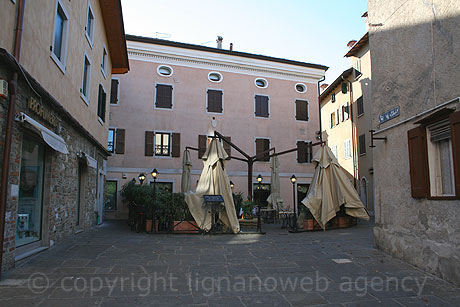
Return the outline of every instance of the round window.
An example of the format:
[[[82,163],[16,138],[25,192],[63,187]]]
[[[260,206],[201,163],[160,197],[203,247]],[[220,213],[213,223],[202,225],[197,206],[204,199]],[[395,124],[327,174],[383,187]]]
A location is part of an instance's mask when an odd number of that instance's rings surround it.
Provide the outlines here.
[[[222,81],[222,75],[220,73],[216,72],[211,72],[208,74],[208,78],[210,80],[208,81],[215,82],[217,83]]]
[[[259,78],[255,79],[255,85],[260,88],[265,88],[269,85],[268,84],[267,80],[266,80],[262,78]]]
[[[157,71],[159,75],[167,77],[171,76],[173,74],[173,70],[172,68],[168,66],[163,65],[158,67]]]
[[[304,93],[307,92],[307,88],[305,84],[301,83],[297,83],[295,86],[296,91],[300,93]]]

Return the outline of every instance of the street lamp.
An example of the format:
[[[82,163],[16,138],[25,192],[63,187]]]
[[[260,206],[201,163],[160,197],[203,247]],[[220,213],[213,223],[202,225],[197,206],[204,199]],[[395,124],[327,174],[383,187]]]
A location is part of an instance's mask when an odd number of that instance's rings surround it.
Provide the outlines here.
[[[141,185],[142,185],[145,179],[145,174],[144,173],[140,173],[138,177],[139,180]]]
[[[257,230],[259,232],[261,232],[261,218],[260,197],[261,184],[263,180],[263,177],[259,174],[257,177],[258,185],[259,195],[258,199],[259,198],[257,203],[258,207],[258,211]]]
[[[232,190],[234,188],[234,184],[231,180],[230,182],[230,186]]]
[[[154,168],[151,173],[152,176],[154,181],[153,184],[153,197],[154,209],[156,206],[156,180],[159,174],[156,168]],[[154,227],[152,227],[152,233],[155,228],[156,231],[156,228]]]
[[[293,231],[297,231],[297,212],[296,207],[297,209],[296,198],[296,193],[295,188],[296,180],[297,180],[295,175],[293,174],[290,179],[293,185],[293,198],[294,210],[293,227]]]

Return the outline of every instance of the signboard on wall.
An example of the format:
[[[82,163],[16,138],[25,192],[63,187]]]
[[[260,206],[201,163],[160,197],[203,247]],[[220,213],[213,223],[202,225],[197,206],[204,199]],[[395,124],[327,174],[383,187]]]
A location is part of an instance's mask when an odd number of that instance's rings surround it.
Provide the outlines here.
[[[380,115],[379,116],[379,123],[381,124],[386,122],[400,115],[400,111],[399,106],[396,107]]]

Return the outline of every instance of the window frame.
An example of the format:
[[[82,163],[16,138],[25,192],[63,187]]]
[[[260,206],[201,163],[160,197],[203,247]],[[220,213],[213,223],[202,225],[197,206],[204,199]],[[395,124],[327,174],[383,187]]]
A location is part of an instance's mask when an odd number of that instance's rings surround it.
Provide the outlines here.
[[[254,83],[257,88],[264,89],[268,88],[268,84],[269,85],[267,80],[264,78],[259,77],[254,79]],[[265,86],[259,86],[257,85],[257,81],[259,81],[260,79],[263,83],[264,81]]]
[[[219,115],[224,115],[224,91],[223,89],[211,88],[206,88],[206,114]],[[222,112],[212,112],[208,111],[208,102],[209,94],[208,92],[209,90],[214,91],[220,91],[222,94],[221,106]]]
[[[307,99],[301,98],[296,98],[294,102],[294,108],[295,120],[299,122],[308,122],[310,121],[310,117],[309,102]],[[307,114],[306,113],[307,119],[305,120],[301,119],[297,119],[297,101],[301,101],[306,102],[306,106]]]
[[[363,156],[366,155],[367,152],[366,147],[366,134],[362,134],[358,136],[358,141],[359,145],[358,146],[359,152],[359,156]],[[364,140],[364,144],[362,147],[361,142],[361,138],[365,139]],[[361,149],[365,150],[362,153]]]
[[[120,185],[120,179],[118,178],[108,178],[107,177],[106,182],[116,182],[116,192],[115,207],[117,207],[113,210],[106,210],[105,203],[105,191],[106,193],[105,184],[104,187],[104,212],[118,212],[118,207],[119,209],[118,202],[119,198],[120,200],[120,193],[119,189]]]
[[[220,72],[214,71],[212,71],[208,73],[208,81],[209,81],[213,83],[221,83],[223,80],[223,76]],[[211,80],[210,76],[212,75],[210,74],[215,74],[219,75],[220,79],[216,81],[212,80]]]
[[[351,139],[346,139],[344,142],[344,159],[351,159],[352,157],[352,150]],[[348,149],[348,156],[347,153],[347,147]]]
[[[116,80],[118,81],[117,94],[117,103],[115,104],[111,103],[111,96],[109,96],[109,105],[112,106],[119,106],[120,104],[120,83],[121,85],[120,78],[118,77],[112,77],[110,82],[112,83],[112,80]],[[110,91],[110,95],[111,93],[113,91]],[[111,85],[112,87],[112,84]]]
[[[105,80],[106,78],[107,80],[107,72],[108,56],[107,49],[104,43],[103,45],[102,57],[101,70],[102,74]]]
[[[338,156],[339,151],[338,153],[338,145],[334,145],[330,147],[330,148],[336,159],[340,158]]]
[[[103,125],[105,124],[105,120],[107,115],[107,91],[106,91],[103,83],[99,83],[98,90],[98,97],[97,114],[99,122]],[[105,103],[104,118],[101,118],[99,112],[99,108],[100,108],[99,104],[100,102],[99,91],[99,87],[102,87],[102,89],[105,95]]]
[[[56,0],[56,7],[54,17],[54,23],[52,37],[52,42],[50,50],[50,56],[58,67],[64,75],[66,72],[66,64],[68,44],[69,28],[69,16],[63,4],[62,5],[62,0]],[[65,18],[63,21],[63,26],[61,42],[61,58],[60,60],[54,51],[56,47],[55,48],[56,25],[56,20],[57,16],[60,7],[61,11]]]
[[[92,65],[91,60],[85,50],[84,55],[83,68],[82,83],[80,92],[80,96],[84,102],[88,105],[90,104],[91,88],[91,69]],[[85,94],[84,92],[85,76],[86,60],[88,61],[89,65],[88,64],[88,69],[86,71],[88,75],[86,79],[86,85],[87,93]]]
[[[158,130],[154,130],[153,151],[153,158],[171,158],[172,156],[172,131]],[[156,152],[156,135],[159,134],[163,134],[161,135],[168,134],[169,138],[168,139],[168,155],[157,155]],[[160,145],[163,146],[165,145]]]
[[[312,164],[313,160],[313,155],[314,157],[313,150],[313,146],[312,148],[311,157],[310,162],[298,162],[299,160],[299,152],[300,151],[296,150],[296,164],[301,165]],[[300,139],[296,139],[296,145],[298,141],[299,142],[302,142],[309,143],[313,144],[313,141],[311,140]]]
[[[172,84],[157,82],[156,81],[154,88],[154,109],[157,110],[161,110],[170,111],[174,110],[174,85]],[[171,108],[157,107],[157,93],[158,91],[157,86],[160,85],[170,86],[172,87],[171,98]]]
[[[357,110],[357,116],[358,118],[364,115],[365,114],[364,107],[364,101],[363,96],[361,96],[356,100]],[[362,113],[359,112],[362,111]],[[361,108],[360,106],[361,104]]]
[[[298,93],[303,94],[307,93],[308,89],[307,85],[303,83],[299,82],[300,83],[296,83],[294,87],[295,91]],[[304,87],[304,91],[298,91],[297,88],[298,84],[299,85]]]
[[[341,117],[341,122],[344,122],[348,120],[349,118],[350,120],[350,108],[351,110],[349,102],[347,102],[345,103],[341,106],[341,113],[340,111]],[[345,112],[345,108],[348,107],[348,112]],[[345,120],[344,115],[347,114],[347,118]]]
[[[107,151],[110,153],[115,153],[116,149],[116,132],[117,128],[115,127],[109,127],[108,132],[108,142]],[[112,150],[109,149],[109,141],[110,133],[111,129],[113,131],[112,148]]]
[[[95,15],[90,2],[88,0],[88,7],[86,16],[85,31],[85,36],[91,49],[93,48],[94,35],[95,21]],[[88,33],[88,29],[87,30],[88,25],[88,21],[90,18],[90,13],[92,17],[91,22],[90,24],[91,28],[89,31],[91,33]]]
[[[172,67],[168,65],[167,65],[162,64],[157,66],[157,73],[159,76],[167,78],[172,76],[174,73],[174,71]],[[169,75],[165,75],[160,73],[160,69],[162,68],[165,67],[170,70],[170,74]]]
[[[270,95],[267,95],[255,93],[254,96],[254,105],[253,103],[254,109],[254,118],[263,119],[270,119],[270,112],[271,114],[270,105]],[[266,97],[268,98],[267,103],[268,114],[265,118],[265,116],[257,116],[256,111],[256,96],[261,96]]]

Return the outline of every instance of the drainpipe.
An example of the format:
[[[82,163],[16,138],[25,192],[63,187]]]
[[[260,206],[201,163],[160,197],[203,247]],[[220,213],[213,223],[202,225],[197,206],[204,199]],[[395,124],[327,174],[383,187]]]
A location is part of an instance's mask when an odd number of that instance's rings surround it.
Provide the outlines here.
[[[353,164],[353,173],[354,181],[353,179],[355,189],[357,189],[357,182],[356,178],[357,174],[357,168],[356,163],[357,155],[356,142],[355,137],[356,139],[355,132],[355,125],[353,115],[353,95],[352,82],[348,80],[346,80],[343,76],[341,77],[343,81],[348,83],[349,85],[350,98],[349,109],[349,114],[352,126],[352,136]],[[353,75],[354,77],[354,72]]]
[[[319,135],[320,139],[319,139],[322,144],[322,131],[321,114],[321,108],[320,93],[321,95],[320,83],[324,81],[325,80],[325,76],[323,76],[323,78],[319,80],[317,84],[318,84],[317,88],[318,92],[318,96],[319,118]]]
[[[7,198],[10,156],[11,152],[11,144],[13,120],[15,112],[15,103],[17,95],[17,89],[18,73],[14,71],[12,78],[9,83],[10,92],[7,118],[6,122],[5,133],[4,150],[2,164],[0,199],[0,279],[1,277],[1,270],[3,263],[3,249],[5,230],[5,218]],[[18,0],[17,15],[14,42],[14,57],[19,64],[23,25],[24,17],[25,0]]]

